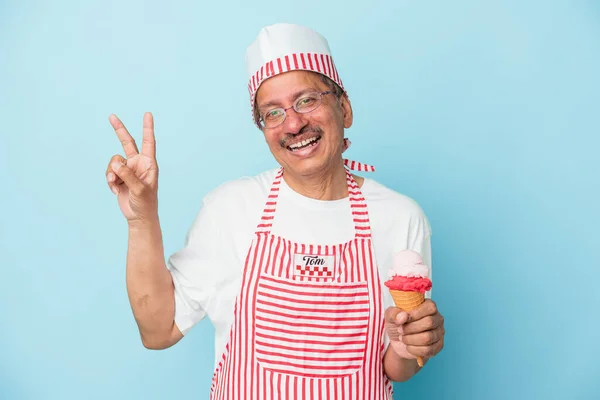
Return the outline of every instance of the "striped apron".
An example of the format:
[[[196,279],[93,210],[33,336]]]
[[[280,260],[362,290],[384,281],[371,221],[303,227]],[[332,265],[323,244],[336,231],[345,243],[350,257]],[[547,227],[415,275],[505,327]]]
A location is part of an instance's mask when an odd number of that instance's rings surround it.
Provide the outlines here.
[[[392,385],[383,372],[384,330],[384,314],[380,281],[373,250],[367,205],[358,185],[351,174],[346,170],[350,204],[355,225],[355,238],[348,242],[339,244],[312,244],[296,243],[271,234],[283,169],[280,169],[272,185],[263,214],[245,261],[241,289],[236,299],[233,322],[228,343],[214,373],[210,398],[215,400],[228,399],[325,399],[329,400],[392,399]]]

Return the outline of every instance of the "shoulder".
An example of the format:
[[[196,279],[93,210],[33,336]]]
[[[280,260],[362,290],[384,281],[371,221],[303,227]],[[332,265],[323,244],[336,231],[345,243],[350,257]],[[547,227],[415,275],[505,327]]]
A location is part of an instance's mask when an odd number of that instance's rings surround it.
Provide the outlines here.
[[[406,213],[425,216],[424,211],[418,202],[412,198],[388,187],[373,179],[365,178],[362,191],[368,203],[373,203],[379,206],[389,207],[387,211],[394,212]]]
[[[189,235],[191,240],[197,239],[212,242],[219,240],[231,241],[232,236],[238,235],[243,239],[252,233],[264,207],[270,187],[277,173],[277,169],[272,169],[253,176],[246,176],[224,182],[208,192],[202,199],[199,209],[192,223]]]
[[[372,179],[365,179],[362,192],[366,200],[370,219],[377,260],[381,273],[386,274],[393,264],[393,255],[403,250],[410,249],[419,253],[431,269],[431,243],[432,229],[425,212],[419,203],[409,196],[384,185]]]
[[[203,206],[213,209],[219,209],[243,206],[245,204],[252,204],[258,201],[262,204],[266,199],[265,197],[276,175],[278,169],[271,169],[252,176],[245,176],[225,182],[216,187],[206,194],[203,200]]]
[[[416,200],[385,185],[371,178],[365,178],[362,191],[368,205],[370,214],[386,224],[401,224],[411,228],[416,228],[423,229],[428,235],[431,230],[429,222],[425,212],[421,206]]]

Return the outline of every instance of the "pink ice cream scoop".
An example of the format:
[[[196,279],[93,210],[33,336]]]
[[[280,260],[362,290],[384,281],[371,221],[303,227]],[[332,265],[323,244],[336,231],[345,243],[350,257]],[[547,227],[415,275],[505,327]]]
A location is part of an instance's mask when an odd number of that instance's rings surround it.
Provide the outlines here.
[[[419,253],[411,250],[405,250],[398,253],[394,256],[392,268],[389,273],[389,279],[384,283],[390,290],[409,291],[424,293],[432,288],[432,283],[429,278],[430,274],[430,269],[423,261]]]

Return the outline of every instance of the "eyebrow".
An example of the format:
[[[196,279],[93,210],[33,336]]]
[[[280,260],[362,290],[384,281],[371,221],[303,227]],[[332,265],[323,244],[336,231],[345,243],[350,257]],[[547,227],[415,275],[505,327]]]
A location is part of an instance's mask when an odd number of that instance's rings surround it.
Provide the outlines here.
[[[312,88],[308,88],[295,92],[291,95],[288,97],[295,100],[299,97],[307,93],[315,92],[319,91],[318,89],[314,88],[310,87]],[[261,110],[265,110],[266,108],[270,108],[274,106],[281,106],[281,102],[275,100],[263,104],[259,106],[258,107],[259,111]]]

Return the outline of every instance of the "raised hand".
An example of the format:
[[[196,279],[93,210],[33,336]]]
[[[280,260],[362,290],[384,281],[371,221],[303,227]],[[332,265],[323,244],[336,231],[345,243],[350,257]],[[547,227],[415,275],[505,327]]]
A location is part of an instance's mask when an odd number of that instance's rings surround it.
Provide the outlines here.
[[[120,208],[123,214],[129,223],[136,222],[146,222],[158,218],[158,167],[156,159],[156,147],[154,133],[153,115],[149,112],[144,114],[143,125],[143,135],[142,150],[140,154],[135,141],[123,124],[115,115],[110,115],[109,120],[123,146],[125,157],[117,154],[112,157],[106,170],[106,176],[109,188],[117,195]]]

